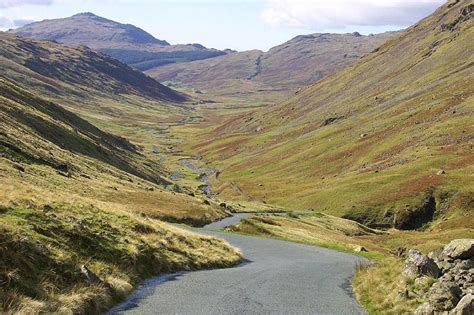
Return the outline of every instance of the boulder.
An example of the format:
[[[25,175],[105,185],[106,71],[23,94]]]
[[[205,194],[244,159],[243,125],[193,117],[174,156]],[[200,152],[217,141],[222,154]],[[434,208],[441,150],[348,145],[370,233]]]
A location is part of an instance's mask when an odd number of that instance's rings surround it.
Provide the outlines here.
[[[403,273],[406,277],[415,278],[421,276],[430,276],[436,278],[440,276],[441,272],[434,260],[424,255],[416,249],[410,249],[408,252],[407,258],[404,266]]]
[[[453,314],[458,315],[469,315],[474,314],[474,295],[472,294],[467,294],[460,300],[456,307],[452,312]]]
[[[474,257],[474,239],[458,239],[452,241],[444,247],[443,251],[443,255],[449,257],[453,259],[469,259]]]
[[[454,282],[450,282],[438,281],[432,286],[428,292],[429,301],[430,303],[436,311],[447,311],[451,310],[456,307],[461,298],[462,292],[458,285]]]
[[[428,256],[429,258],[433,259],[443,274],[447,272],[449,270],[454,266],[453,260],[451,258],[444,256],[442,248],[436,250],[429,253]]]

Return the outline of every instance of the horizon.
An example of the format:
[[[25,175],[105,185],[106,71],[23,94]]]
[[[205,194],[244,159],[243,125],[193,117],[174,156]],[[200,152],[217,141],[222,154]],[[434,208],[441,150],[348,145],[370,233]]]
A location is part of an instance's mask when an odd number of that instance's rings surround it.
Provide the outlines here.
[[[101,17],[124,24],[131,24],[142,29],[160,40],[164,40],[173,45],[198,43],[210,48],[244,51],[256,49],[266,51],[297,36],[318,33],[344,34],[358,32],[363,35],[375,34],[404,29],[424,17],[432,13],[445,0],[426,0],[414,5],[407,0],[388,1],[356,0],[337,0],[330,5],[318,0],[298,0],[224,1],[218,2],[213,0],[197,1],[182,0],[173,2],[165,0],[152,2],[147,0],[133,3],[128,0],[116,1],[112,8],[109,1],[98,3],[86,0],[77,3],[67,0],[60,1],[50,0],[1,0],[0,5],[0,30],[5,31],[18,28],[31,23],[46,20],[65,18],[81,13],[89,12]],[[351,14],[346,16],[344,12],[345,8],[357,11],[356,18]],[[150,12],[160,11],[152,18],[148,18]],[[44,7],[48,10],[37,10]]]

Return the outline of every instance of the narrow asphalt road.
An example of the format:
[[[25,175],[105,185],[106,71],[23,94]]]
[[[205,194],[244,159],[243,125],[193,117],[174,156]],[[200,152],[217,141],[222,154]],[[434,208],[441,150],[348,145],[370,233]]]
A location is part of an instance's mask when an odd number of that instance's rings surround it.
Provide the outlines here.
[[[207,234],[223,238],[233,245],[241,249],[246,262],[235,268],[178,273],[150,279],[134,292],[127,301],[111,310],[108,314],[281,314],[361,314],[365,313],[353,297],[350,285],[350,280],[358,263],[364,261],[357,256],[312,246],[262,238],[225,233],[214,230],[227,225],[234,224],[247,215],[241,214],[212,225],[199,231]]]

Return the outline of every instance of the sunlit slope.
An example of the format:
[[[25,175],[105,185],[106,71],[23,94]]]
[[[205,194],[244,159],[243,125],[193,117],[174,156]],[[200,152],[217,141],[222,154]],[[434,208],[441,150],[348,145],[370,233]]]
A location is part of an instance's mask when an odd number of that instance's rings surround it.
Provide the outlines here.
[[[430,197],[433,190],[436,209],[442,210],[441,206],[454,196],[467,195],[467,206],[472,207],[474,159],[474,55],[473,0],[450,1],[431,15],[405,31],[356,63],[300,91],[287,102],[232,119],[204,135],[197,143],[189,144],[189,148],[203,154],[207,160],[216,162],[222,170],[220,180],[233,182],[244,192],[272,202],[296,208],[313,208],[358,219],[367,223],[381,223],[409,228],[412,221],[417,226],[430,219],[434,206]]]

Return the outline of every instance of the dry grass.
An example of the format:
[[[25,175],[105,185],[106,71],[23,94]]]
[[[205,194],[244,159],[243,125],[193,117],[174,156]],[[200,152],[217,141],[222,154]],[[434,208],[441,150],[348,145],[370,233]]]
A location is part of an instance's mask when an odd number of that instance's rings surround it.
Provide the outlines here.
[[[122,299],[142,280],[153,275],[181,270],[189,270],[232,266],[240,260],[240,253],[228,244],[220,240],[177,228],[153,219],[146,219],[118,211],[112,212],[90,206],[81,206],[77,204],[58,203],[46,206],[35,205],[32,201],[22,204],[17,201],[14,207],[3,205],[0,220],[1,237],[0,242],[0,280],[2,284],[0,301],[1,309],[7,312],[28,312],[39,313],[48,312],[99,313]],[[86,265],[104,281],[103,285],[88,284],[79,271],[81,265]]]

